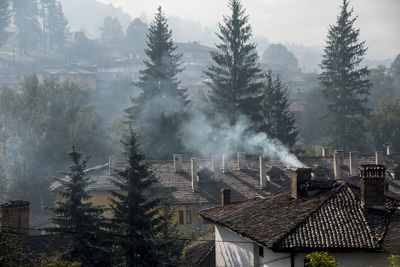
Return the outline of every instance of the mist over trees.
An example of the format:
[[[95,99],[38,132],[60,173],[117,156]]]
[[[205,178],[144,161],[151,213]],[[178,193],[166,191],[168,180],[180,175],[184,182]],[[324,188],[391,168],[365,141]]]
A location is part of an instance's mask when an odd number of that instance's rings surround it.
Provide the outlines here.
[[[10,1],[9,0],[5,0],[0,2],[0,48],[5,44],[12,33],[11,33],[6,30],[10,23],[11,19],[10,5]]]
[[[278,66],[286,70],[294,72],[298,71],[298,62],[297,58],[292,54],[294,53],[289,52],[285,46],[281,44],[270,44],[266,50],[264,52],[262,56],[261,62],[272,66]]]

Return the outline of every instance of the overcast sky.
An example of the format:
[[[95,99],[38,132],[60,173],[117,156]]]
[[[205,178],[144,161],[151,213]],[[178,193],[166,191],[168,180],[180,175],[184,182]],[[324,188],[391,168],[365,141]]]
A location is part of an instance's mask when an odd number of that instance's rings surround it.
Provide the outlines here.
[[[328,25],[335,23],[342,0],[241,0],[250,18],[254,34],[266,36],[270,42],[286,42],[318,47],[322,47],[326,39]],[[375,59],[393,58],[400,53],[400,0],[353,0],[349,3],[354,7],[355,13],[359,15],[356,26],[360,28],[361,40],[365,40],[369,48],[367,57]],[[144,14],[151,19],[157,7],[161,5],[167,16],[177,16],[183,19],[201,22],[205,26],[211,26],[221,21],[222,15],[230,13],[226,4],[228,0],[97,0],[106,3],[112,3],[116,6],[120,7],[134,18]]]

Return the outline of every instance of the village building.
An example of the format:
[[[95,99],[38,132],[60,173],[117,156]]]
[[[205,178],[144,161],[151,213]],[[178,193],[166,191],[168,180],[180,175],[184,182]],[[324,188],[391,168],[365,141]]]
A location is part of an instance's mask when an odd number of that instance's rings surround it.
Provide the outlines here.
[[[216,266],[304,266],[307,261],[306,254],[315,251],[327,251],[338,261],[341,266],[387,266],[389,254],[400,254],[400,245],[398,238],[400,231],[400,200],[385,195],[385,179],[386,171],[384,165],[363,165],[361,168],[360,187],[339,180],[319,180],[312,178],[310,168],[301,168],[293,170],[290,191],[266,197],[258,197],[239,202],[233,202],[229,197],[229,189],[223,189],[222,205],[204,210],[200,212],[201,217],[215,224],[215,256]]]
[[[70,66],[70,67],[58,69],[48,69],[44,70],[42,74],[38,75],[39,80],[42,81],[45,79],[55,79],[58,83],[71,82],[75,83],[81,87],[87,89],[95,90],[97,87],[97,66],[89,67],[91,68],[86,68],[78,66]]]

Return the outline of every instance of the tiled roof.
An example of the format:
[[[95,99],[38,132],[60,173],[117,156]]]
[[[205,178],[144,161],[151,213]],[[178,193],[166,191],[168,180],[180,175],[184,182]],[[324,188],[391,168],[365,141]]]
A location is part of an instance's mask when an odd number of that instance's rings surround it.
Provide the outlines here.
[[[185,251],[184,258],[180,266],[198,266],[200,267],[215,266],[215,236],[214,232],[200,238],[200,240],[197,240],[190,245]]]
[[[329,189],[323,190],[315,195],[296,199],[290,197],[290,192],[283,193],[265,198],[257,198],[224,206],[207,209],[200,212],[202,217],[222,226],[244,237],[255,241],[260,244],[278,251],[294,250],[335,249],[339,250],[358,249],[377,250],[385,247],[385,234],[390,231],[397,236],[397,246],[394,240],[388,240],[387,245],[392,251],[400,249],[398,238],[400,231],[400,217],[396,210],[395,215],[399,217],[391,222],[392,216],[396,208],[400,206],[400,202],[387,197],[386,210],[364,208],[360,203],[360,189],[353,185],[337,183]]]

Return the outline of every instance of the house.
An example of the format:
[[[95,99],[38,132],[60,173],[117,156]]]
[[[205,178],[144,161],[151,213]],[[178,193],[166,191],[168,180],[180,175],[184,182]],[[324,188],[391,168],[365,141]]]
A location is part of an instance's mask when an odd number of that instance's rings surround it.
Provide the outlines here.
[[[177,52],[183,55],[181,60],[186,63],[192,63],[207,64],[211,62],[211,57],[210,52],[215,50],[214,48],[203,45],[198,42],[194,41],[194,42],[181,43],[177,42]]]
[[[369,165],[361,165],[360,187],[338,180],[318,180],[311,177],[311,168],[300,168],[292,171],[290,191],[264,197],[256,197],[245,201],[235,202],[229,198],[229,189],[224,189],[222,205],[200,211],[201,217],[215,224],[215,244],[216,266],[304,266],[307,254],[314,251],[327,251],[343,266],[388,266],[388,255],[400,253],[400,200],[385,195],[385,177],[386,171],[383,165]]]
[[[81,67],[75,66],[71,66],[71,67],[59,69],[45,69],[42,75],[38,76],[40,80],[46,79],[56,79],[59,83],[63,83],[67,81],[72,82],[77,84],[83,88],[89,89],[93,89],[93,90],[97,88],[97,74],[92,68],[88,69]]]
[[[159,197],[166,193],[169,198],[176,212],[174,221],[183,233],[198,229],[206,229],[210,227],[209,222],[200,218],[198,214],[200,210],[220,204],[220,189],[230,187],[232,200],[240,201],[255,197],[263,197],[286,189],[290,186],[289,172],[283,164],[276,163],[273,172],[269,172],[268,166],[265,161],[261,173],[259,167],[259,160],[255,158],[246,158],[245,152],[239,152],[236,159],[227,160],[227,156],[214,156],[210,159],[197,159],[183,160],[182,154],[173,154],[173,160],[155,160],[149,161],[152,171],[158,180],[147,193],[149,197]],[[92,196],[90,200],[94,205],[110,206],[111,191],[119,190],[110,180],[119,178],[114,170],[122,166],[125,162],[117,162],[116,157],[111,157],[108,163],[85,170],[92,183],[87,188]],[[56,181],[50,188],[54,189],[61,185]],[[55,201],[63,201],[57,193]],[[111,216],[111,210],[104,215]],[[277,167],[281,172],[275,171]]]

